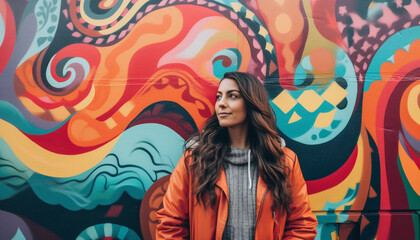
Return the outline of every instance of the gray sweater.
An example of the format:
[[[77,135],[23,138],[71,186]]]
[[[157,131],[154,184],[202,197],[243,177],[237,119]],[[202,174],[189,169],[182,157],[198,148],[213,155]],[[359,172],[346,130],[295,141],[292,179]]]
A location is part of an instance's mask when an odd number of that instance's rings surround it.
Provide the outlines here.
[[[225,170],[226,174],[229,191],[229,206],[228,217],[223,236],[223,240],[234,239],[254,239],[256,215],[256,191],[258,175],[257,170],[256,161],[252,160],[252,156],[249,149],[241,149],[232,147],[230,152],[227,156],[225,160],[228,164]],[[248,167],[248,162],[250,159],[250,164]]]

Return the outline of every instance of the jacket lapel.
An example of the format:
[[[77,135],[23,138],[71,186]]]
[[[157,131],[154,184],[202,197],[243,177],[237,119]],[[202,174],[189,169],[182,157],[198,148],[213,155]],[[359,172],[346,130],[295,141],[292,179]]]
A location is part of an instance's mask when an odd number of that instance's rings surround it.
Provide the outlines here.
[[[258,179],[256,197],[256,216],[257,222],[260,214],[260,210],[262,202],[264,199],[267,190],[267,185],[262,179],[260,175],[259,175]]]
[[[229,198],[229,194],[227,182],[226,174],[224,170],[225,169],[221,169],[219,178],[218,179],[216,182],[216,185],[222,189],[225,194],[228,200]]]

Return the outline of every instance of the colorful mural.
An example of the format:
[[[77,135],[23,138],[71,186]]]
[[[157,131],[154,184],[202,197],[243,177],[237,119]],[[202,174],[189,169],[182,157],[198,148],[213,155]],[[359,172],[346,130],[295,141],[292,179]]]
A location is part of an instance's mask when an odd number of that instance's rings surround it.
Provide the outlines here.
[[[225,72],[235,70],[252,72],[264,83],[277,118],[279,132],[298,155],[308,187],[312,207],[319,221],[317,239],[420,239],[420,0],[314,0],[310,1],[262,0],[121,0],[0,0],[0,239],[153,239],[155,215],[167,185],[168,177],[182,154],[184,140],[200,128],[204,120],[212,114],[215,92],[218,82]]]

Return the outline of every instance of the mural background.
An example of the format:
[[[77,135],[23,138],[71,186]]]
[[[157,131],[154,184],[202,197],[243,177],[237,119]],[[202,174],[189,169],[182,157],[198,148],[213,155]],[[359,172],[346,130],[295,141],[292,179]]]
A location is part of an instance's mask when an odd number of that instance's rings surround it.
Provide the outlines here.
[[[314,0],[310,1],[262,0],[167,0],[163,1],[131,0],[0,0],[0,239],[151,239],[155,225],[154,211],[159,208],[168,177],[182,153],[184,139],[200,128],[204,120],[212,114],[215,92],[218,82],[226,71],[238,70],[253,73],[265,84],[273,108],[278,118],[278,129],[289,147],[298,154],[304,176],[307,181],[312,207],[319,221],[317,239],[420,239],[420,0]]]

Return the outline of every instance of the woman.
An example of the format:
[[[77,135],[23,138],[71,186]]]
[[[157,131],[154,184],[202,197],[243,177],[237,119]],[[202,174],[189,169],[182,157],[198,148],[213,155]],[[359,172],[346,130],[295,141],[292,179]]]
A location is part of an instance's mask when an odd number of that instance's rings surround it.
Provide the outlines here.
[[[278,135],[275,117],[268,100],[264,87],[259,80],[250,74],[239,72],[231,72],[225,74],[219,85],[215,106],[215,113],[206,122],[200,135],[187,142],[187,149],[171,175],[169,186],[163,200],[163,208],[157,212],[157,239],[311,239],[315,238],[317,221],[310,208],[306,186],[296,154],[284,146],[284,142]]]

